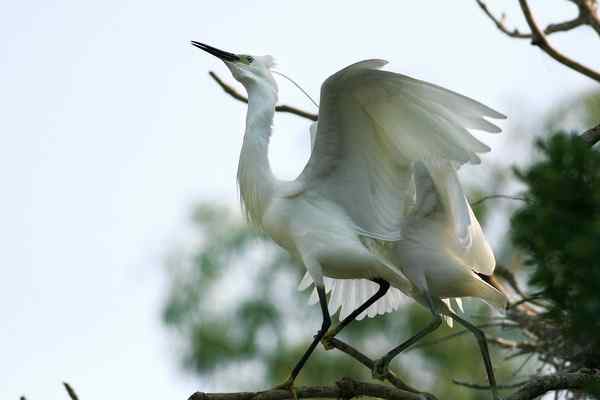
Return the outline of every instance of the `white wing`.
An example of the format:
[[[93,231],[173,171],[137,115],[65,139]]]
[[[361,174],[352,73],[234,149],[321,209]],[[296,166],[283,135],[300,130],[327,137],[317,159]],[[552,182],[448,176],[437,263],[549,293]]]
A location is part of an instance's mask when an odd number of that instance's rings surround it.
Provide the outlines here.
[[[357,232],[376,239],[400,240],[403,217],[414,207],[413,162],[426,161],[432,165],[439,161],[453,162],[457,165],[467,162],[479,162],[478,153],[489,151],[488,147],[473,137],[467,128],[481,129],[490,132],[499,132],[499,128],[485,120],[484,117],[505,118],[501,114],[471,99],[431,84],[393,73],[377,70],[387,63],[381,60],[368,60],[351,65],[328,78],[322,86],[318,128],[312,154],[306,167],[295,183],[291,196],[306,190],[314,190],[343,207],[354,222]]]
[[[416,162],[414,170],[416,197],[416,207],[410,216],[424,219],[438,213],[445,216],[445,223],[453,233],[447,236],[444,232],[426,231],[426,223],[417,223],[423,228],[422,237],[411,238],[417,243],[427,243],[441,249],[449,245],[452,253],[464,263],[477,272],[487,275],[491,275],[495,267],[495,257],[470,206],[459,182],[455,166],[450,162],[438,162],[434,164],[423,162]]]

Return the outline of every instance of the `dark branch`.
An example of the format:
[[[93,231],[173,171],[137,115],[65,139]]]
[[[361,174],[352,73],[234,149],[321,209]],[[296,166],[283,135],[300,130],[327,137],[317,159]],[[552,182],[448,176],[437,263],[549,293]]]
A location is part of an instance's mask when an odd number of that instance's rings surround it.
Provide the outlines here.
[[[510,37],[515,38],[524,39],[532,37],[530,33],[522,33],[517,29],[510,30],[506,26],[504,22],[504,16],[500,19],[496,18],[491,12],[488,8],[486,4],[481,0],[476,0],[477,3],[482,10],[488,17],[496,26],[499,30]]]
[[[582,370],[576,372],[560,373],[534,378],[524,385],[517,391],[505,399],[508,400],[527,400],[532,399],[554,390],[583,389],[588,386],[600,384],[600,371]]]
[[[578,7],[579,11],[579,15],[583,22],[585,24],[589,26],[600,36],[600,17],[598,14],[598,6],[596,0],[569,0],[572,2]]]
[[[509,195],[498,194],[494,194],[492,195],[488,195],[481,198],[473,202],[471,202],[471,206],[475,207],[476,206],[488,200],[493,199],[499,199],[497,198],[515,200],[527,202],[528,200],[524,197],[515,196]]]
[[[557,32],[566,32],[584,25],[590,25],[589,20],[593,21],[594,19],[595,13],[586,11],[586,9],[579,8],[579,14],[571,20],[548,25],[544,31],[544,35],[550,35]],[[533,35],[530,33],[524,33],[515,28],[511,30],[506,25],[504,21],[505,17],[504,13],[500,19],[493,15],[485,3],[481,0],[475,0],[479,6],[487,16],[501,32],[513,38],[520,39],[532,39]]]
[[[559,23],[549,24],[543,31],[538,25],[533,16],[526,0],[519,0],[521,8],[530,29],[530,33],[523,33],[516,29],[509,29],[504,22],[504,15],[500,19],[493,15],[483,0],[476,0],[476,2],[489,19],[495,24],[498,29],[509,37],[521,39],[531,39],[533,45],[537,46],[548,55],[560,63],[600,83],[600,72],[592,69],[583,65],[561,53],[550,44],[545,36],[558,32],[566,32],[581,26],[589,26],[593,29],[600,35],[600,18],[597,13],[597,5],[596,0],[571,0],[580,9],[577,18]]]
[[[217,74],[212,71],[209,71],[209,74],[224,91],[232,97],[237,100],[245,103],[249,102],[247,98],[238,92],[232,87],[224,82]],[[318,118],[317,114],[311,113],[291,106],[285,105],[277,105],[274,111],[293,114],[316,122]]]
[[[595,145],[596,143],[600,141],[600,124],[598,124],[598,125],[580,135],[581,139],[591,147]]]
[[[600,72],[591,69],[564,55],[554,48],[548,41],[546,37],[539,27],[529,7],[527,0],[518,0],[523,13],[532,33],[532,44],[537,46],[548,55],[560,63],[600,83]]]
[[[336,382],[335,386],[322,386],[300,387],[295,390],[298,398],[319,398],[348,399],[360,396],[366,396],[391,400],[422,400],[423,396],[419,394],[395,388],[387,385],[375,384],[357,381],[348,378],[344,378]],[[222,393],[207,393],[197,392],[190,396],[189,400],[280,400],[293,399],[294,395],[288,390],[275,389],[266,391],[256,392]]]
[[[518,295],[522,298],[526,297],[525,293],[521,289],[513,272],[509,270],[505,265],[498,264],[494,270],[494,275],[499,277],[503,279],[507,282],[517,295]],[[525,199],[522,200],[526,201]]]
[[[580,13],[577,17],[571,20],[559,23],[549,24],[544,30],[544,34],[548,35],[557,32],[562,32],[569,31],[578,27],[584,25],[584,19]]]
[[[453,378],[452,382],[457,385],[464,386],[472,389],[481,390],[489,390],[492,388],[488,385],[484,385],[467,382],[462,381],[454,379]],[[496,388],[502,390],[513,389],[524,385],[529,381],[523,381],[510,384],[504,384],[500,385],[500,384],[496,385]]]
[[[468,330],[462,330],[433,340],[421,342],[411,347],[406,351],[410,351],[421,348],[435,345],[451,340],[464,335],[471,332]],[[520,328],[519,324],[503,321],[500,322],[484,324],[477,325],[477,328],[482,329],[493,327],[508,328]]]

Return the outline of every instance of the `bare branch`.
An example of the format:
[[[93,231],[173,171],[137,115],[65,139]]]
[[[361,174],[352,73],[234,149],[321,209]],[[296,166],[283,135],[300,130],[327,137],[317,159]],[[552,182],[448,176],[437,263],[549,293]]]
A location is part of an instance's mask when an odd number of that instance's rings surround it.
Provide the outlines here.
[[[506,266],[500,264],[495,267],[494,271],[494,275],[498,276],[505,280],[509,284],[516,294],[520,296],[521,298],[525,298],[526,296],[520,287],[513,272],[509,270]],[[522,200],[526,201],[524,198]]]
[[[561,23],[549,24],[544,30],[544,34],[548,35],[557,32],[563,32],[572,30],[585,24],[583,16],[580,14],[575,18]]]
[[[528,342],[522,341],[514,341],[499,337],[486,337],[488,343],[490,343],[505,349],[512,350],[522,350],[528,352],[535,351],[537,347],[533,344]]]
[[[319,398],[348,399],[359,396],[366,396],[391,400],[423,400],[424,396],[420,394],[406,391],[386,385],[369,383],[357,381],[349,378],[344,378],[336,382],[335,386],[321,386],[299,387],[295,391],[298,398]],[[291,391],[278,389],[258,392],[220,393],[208,393],[196,392],[187,400],[280,400],[293,399],[294,395]]]
[[[548,55],[560,63],[600,83],[600,72],[591,69],[564,55],[554,48],[548,41],[546,37],[537,24],[529,7],[527,0],[518,0],[523,13],[532,33],[532,44],[537,46]]]
[[[523,197],[508,195],[498,194],[494,194],[492,195],[488,195],[481,198],[473,202],[471,202],[471,206],[474,207],[488,200],[493,199],[499,199],[497,198],[515,200],[527,202],[528,200],[527,198]]]
[[[242,102],[247,103],[248,99],[222,80],[215,72],[209,70],[209,74],[222,89],[228,94],[235,99]],[[312,121],[317,121],[318,117],[317,114],[311,113],[291,106],[285,105],[277,105],[274,111],[293,114],[298,116],[304,118],[308,119]]]
[[[406,351],[411,351],[416,349],[430,346],[439,344],[453,339],[461,336],[471,332],[468,330],[463,330],[435,339],[428,341],[424,341],[414,345]],[[517,324],[505,321],[501,322],[492,323],[477,325],[477,328],[481,329],[493,327],[508,328],[517,328],[521,327]]]
[[[576,372],[560,373],[533,378],[516,392],[506,398],[506,400],[530,400],[542,395],[547,392],[555,390],[581,389],[593,384],[600,385],[600,372],[597,370],[581,370]]]
[[[599,140],[600,142],[600,123],[596,126],[586,131],[582,134],[580,135],[581,139],[591,147],[595,145]]]
[[[522,33],[517,29],[510,30],[506,26],[504,22],[504,16],[500,19],[496,18],[489,10],[486,4],[481,0],[475,0],[479,6],[483,11],[496,26],[499,30],[510,37],[514,38],[525,39],[533,37],[530,33]]]
[[[600,36],[600,17],[598,14],[598,5],[596,0],[570,0],[575,4],[576,4],[579,10],[579,16],[582,20],[584,24],[589,26]]]
[[[452,382],[457,385],[464,386],[472,389],[481,390],[489,390],[492,388],[488,385],[484,385],[467,382],[462,381],[454,379],[453,378]],[[502,390],[513,389],[524,385],[529,381],[523,381],[510,384],[500,384],[496,385],[496,388]]]
[[[544,35],[550,35],[557,32],[566,32],[584,25],[592,25],[587,21],[590,21],[589,15],[595,16],[595,13],[589,12],[579,7],[579,14],[574,18],[570,20],[553,24],[549,24],[544,31]],[[520,39],[532,39],[533,35],[530,33],[523,33],[516,28],[509,30],[504,21],[506,16],[503,13],[501,18],[495,17],[484,2],[481,0],[475,0],[479,6],[488,17],[501,32],[513,38]],[[592,16],[591,21],[595,19]]]

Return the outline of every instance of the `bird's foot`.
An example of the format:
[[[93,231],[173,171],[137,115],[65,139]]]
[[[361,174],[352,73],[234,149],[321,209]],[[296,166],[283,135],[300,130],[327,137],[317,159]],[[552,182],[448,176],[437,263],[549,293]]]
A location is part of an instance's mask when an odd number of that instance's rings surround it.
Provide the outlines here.
[[[332,340],[334,337],[336,332],[335,333],[335,330],[327,332],[323,337],[322,336],[321,342],[326,351],[333,349],[334,347]]]
[[[389,372],[389,362],[387,361],[383,358],[382,358],[375,361],[372,370],[372,377],[379,380],[383,381],[387,378],[386,377]]]
[[[294,385],[294,380],[291,375],[284,383],[277,385],[272,388],[272,390],[286,390],[290,392],[295,400],[298,400],[296,389]]]

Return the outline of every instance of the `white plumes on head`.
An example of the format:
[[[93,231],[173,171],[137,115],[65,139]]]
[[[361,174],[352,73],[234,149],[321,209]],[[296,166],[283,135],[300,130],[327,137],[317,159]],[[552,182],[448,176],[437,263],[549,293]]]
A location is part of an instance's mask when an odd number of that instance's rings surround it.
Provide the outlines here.
[[[263,56],[256,56],[255,58],[259,60],[264,66],[268,68],[272,68],[276,66],[277,65],[274,57],[270,55],[265,55]]]

